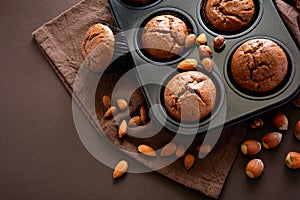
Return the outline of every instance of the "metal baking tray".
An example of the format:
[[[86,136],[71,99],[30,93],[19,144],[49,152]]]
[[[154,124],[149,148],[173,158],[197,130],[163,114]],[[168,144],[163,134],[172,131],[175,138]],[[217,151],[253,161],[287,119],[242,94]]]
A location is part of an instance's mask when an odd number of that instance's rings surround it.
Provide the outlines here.
[[[228,34],[215,31],[206,21],[203,12],[205,0],[157,0],[148,5],[143,5],[131,4],[126,1],[116,0],[109,0],[111,8],[116,20],[117,24],[127,37],[129,48],[135,64],[137,77],[141,84],[148,104],[151,109],[151,113],[156,121],[171,131],[187,134],[193,133],[196,128],[198,133],[206,133],[208,129],[212,129],[233,124],[257,115],[281,105],[293,98],[298,93],[300,86],[300,54],[299,49],[283,22],[272,0],[254,0],[256,8],[255,18],[252,23],[248,28],[237,33]],[[161,62],[155,61],[145,55],[141,46],[141,31],[146,22],[156,15],[161,14],[171,14],[180,18],[185,21],[189,28],[195,35],[202,33],[206,33],[208,46],[212,47],[212,43],[213,39],[218,35],[223,35],[227,41],[224,50],[216,52],[213,48],[213,60],[214,64],[212,73],[208,73],[199,66],[197,69],[212,78],[217,88],[217,101],[211,115],[205,119],[193,124],[189,124],[181,123],[175,120],[165,111],[163,100],[163,96],[164,84],[173,76],[177,73],[177,64],[185,58],[195,58],[199,60],[198,50],[197,47],[187,50],[180,58],[167,62]],[[285,80],[278,88],[270,93],[265,93],[260,95],[247,93],[239,89],[231,79],[229,71],[229,63],[232,55],[236,48],[244,42],[256,38],[266,38],[275,41],[285,52],[288,58],[289,71]]]

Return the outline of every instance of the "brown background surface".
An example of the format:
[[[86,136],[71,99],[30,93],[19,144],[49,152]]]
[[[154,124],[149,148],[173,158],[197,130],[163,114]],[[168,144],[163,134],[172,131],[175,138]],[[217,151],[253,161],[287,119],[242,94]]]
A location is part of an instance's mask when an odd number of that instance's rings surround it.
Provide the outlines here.
[[[1,96],[0,113],[1,138],[0,143],[0,199],[141,199],[208,199],[201,194],[169,180],[155,173],[135,174],[128,174],[119,181],[112,181],[112,169],[102,164],[92,157],[82,144],[77,134],[74,123],[72,113],[71,97],[39,50],[31,35],[32,31],[78,2],[78,0],[70,0],[66,1],[58,0],[21,0],[1,1],[0,12],[0,60],[2,61],[0,71],[0,91]],[[239,153],[219,199],[297,199],[300,195],[299,187],[300,183],[300,171],[290,171],[284,165],[283,160],[287,152],[291,150],[300,151],[300,143],[294,139],[290,127],[278,149],[271,151],[263,151],[257,156],[265,160],[266,170],[260,179],[254,180],[247,179],[244,174],[244,167],[248,159]],[[288,104],[265,114],[264,118],[268,119],[279,110],[287,114],[290,120],[291,128],[300,118],[300,110]],[[268,123],[263,129],[255,132],[249,132],[248,137],[255,138],[260,138],[263,133],[272,129]],[[95,131],[83,115],[81,119],[89,131]]]

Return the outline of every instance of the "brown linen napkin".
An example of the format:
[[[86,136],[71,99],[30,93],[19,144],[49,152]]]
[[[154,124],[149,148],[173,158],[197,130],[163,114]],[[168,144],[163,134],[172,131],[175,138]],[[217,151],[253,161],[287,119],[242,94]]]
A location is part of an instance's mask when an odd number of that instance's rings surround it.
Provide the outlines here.
[[[79,3],[34,31],[33,35],[42,51],[70,93],[73,92],[75,78],[83,61],[81,55],[80,50],[82,38],[86,30],[92,25],[98,22],[104,22],[108,24],[115,25],[114,19],[109,8],[107,0],[86,0]],[[218,142],[209,155],[202,159],[198,159],[192,169],[188,171],[183,167],[183,160],[179,159],[170,165],[157,172],[181,184],[199,191],[208,196],[214,198],[218,198],[221,192],[224,183],[237,154],[241,140],[245,137],[247,127],[242,123],[224,129]],[[78,87],[76,95],[78,103],[87,116],[99,131],[100,133],[105,135],[112,143],[122,151],[133,157],[150,168],[155,167],[151,161],[143,156],[136,154],[132,154],[137,152],[137,145],[144,143],[150,145],[154,148],[160,148],[175,136],[164,128],[157,134],[152,137],[143,139],[138,139],[134,137],[127,137],[121,140],[117,137],[117,120],[105,119],[103,117],[104,108],[100,100],[104,94],[111,94],[115,84],[127,69],[125,68],[112,73],[105,74],[101,79],[96,90],[96,94],[83,87],[83,88]],[[139,107],[145,103],[142,93],[139,89],[131,99],[130,106],[130,113],[133,115],[137,112]],[[150,132],[156,129],[156,124],[151,120],[147,125],[130,129],[132,134],[138,134],[142,132]],[[117,94],[121,97],[129,91],[136,84],[137,80],[132,78],[122,87],[118,88]],[[198,156],[194,146],[201,144],[204,136],[198,136],[188,150],[188,152]],[[87,76],[82,76],[80,83],[87,83],[93,79],[98,79],[97,74],[89,73]],[[95,104],[91,104],[91,102],[99,102]],[[92,113],[96,109],[96,113]]]

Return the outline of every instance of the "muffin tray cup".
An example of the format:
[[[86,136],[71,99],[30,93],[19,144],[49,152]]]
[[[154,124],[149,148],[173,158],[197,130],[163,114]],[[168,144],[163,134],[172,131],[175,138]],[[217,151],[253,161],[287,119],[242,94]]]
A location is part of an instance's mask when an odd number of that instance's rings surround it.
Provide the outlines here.
[[[202,12],[205,0],[190,0],[186,1],[178,0],[158,0],[149,5],[143,6],[135,6],[129,5],[120,0],[109,0],[113,14],[119,27],[126,35],[130,52],[136,66],[136,74],[144,93],[154,119],[168,129],[175,132],[185,134],[190,134],[196,132],[200,134],[205,133],[209,130],[220,127],[230,125],[260,114],[283,104],[290,100],[299,92],[300,86],[300,52],[293,39],[283,22],[272,0],[255,0],[256,8],[259,7],[253,22],[248,28],[238,33],[229,34],[217,32],[210,27],[206,22]],[[195,123],[180,123],[173,119],[166,111],[164,107],[163,98],[164,85],[177,73],[181,73],[177,69],[177,64],[185,58],[193,58],[200,60],[197,47],[195,46],[183,53],[180,58],[174,60],[169,62],[158,62],[153,60],[145,55],[141,48],[140,42],[141,38],[141,31],[145,23],[153,17],[162,14],[173,14],[187,22],[191,32],[197,35],[201,33],[205,33],[207,37],[207,45],[211,47],[213,51],[212,57],[214,64],[212,73],[206,72],[200,65],[197,69],[212,78],[217,88],[217,98],[215,106],[210,116]],[[234,51],[243,43],[254,38],[264,38],[269,39],[277,43],[286,53],[288,60],[289,70],[285,80],[277,89],[268,93],[260,94],[252,94],[241,89],[232,80],[230,74],[230,61]],[[212,48],[213,44],[213,39],[218,35],[223,35],[226,40],[225,48],[220,51],[216,51]]]

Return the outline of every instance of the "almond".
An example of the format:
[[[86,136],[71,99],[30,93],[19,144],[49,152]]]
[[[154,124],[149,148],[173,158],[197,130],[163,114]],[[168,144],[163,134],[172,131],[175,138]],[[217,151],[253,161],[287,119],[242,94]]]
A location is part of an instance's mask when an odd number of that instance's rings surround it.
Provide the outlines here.
[[[206,153],[206,154],[210,152],[212,149],[211,145],[209,144],[204,144],[200,145],[196,147],[197,151],[199,151],[201,153]]]
[[[202,59],[206,57],[212,57],[212,52],[211,48],[206,45],[200,45],[198,49],[198,54],[199,52],[200,59]]]
[[[175,153],[175,152],[177,148],[176,144],[172,142],[169,143],[163,147],[160,153],[161,156],[170,156]]]
[[[117,112],[117,108],[114,106],[109,107],[111,108],[107,108],[109,109],[105,112],[104,117],[107,118],[111,117]]]
[[[127,128],[128,128],[126,120],[123,120],[120,125],[119,128],[118,132],[118,136],[119,138],[123,138],[127,133]]]
[[[193,46],[195,42],[196,38],[196,35],[192,34],[190,34],[186,37],[185,42],[185,47],[188,47],[186,48]]]
[[[294,133],[295,137],[300,140],[300,122],[299,120],[295,126],[294,131]]]
[[[193,70],[195,70],[196,69],[198,65],[198,61],[195,59],[186,59],[182,61],[178,64],[177,68],[178,66],[178,69],[186,71]]]
[[[260,152],[261,148],[261,143],[258,141],[253,139],[249,139],[249,140],[244,141],[241,146],[241,150],[244,155],[250,156],[255,155]]]
[[[144,106],[141,106],[140,111],[140,116],[142,124],[146,124],[148,122],[149,118],[147,110]]]
[[[108,109],[109,107],[110,109],[111,104],[111,100],[109,96],[108,95],[104,95],[102,98],[102,100],[104,107]]]
[[[129,126],[137,126],[141,124],[141,117],[140,116],[136,116],[132,118],[131,118],[129,122],[128,123]]]
[[[128,164],[125,160],[121,160],[116,166],[113,173],[113,178],[116,179],[120,177],[125,173],[126,173],[126,172],[128,168]]]
[[[299,169],[300,167],[300,154],[297,152],[289,152],[286,157],[285,160],[286,165],[290,168],[293,169]]]
[[[178,158],[179,156],[179,158],[184,156],[186,150],[184,146],[181,144],[179,144],[175,153]]]
[[[282,138],[282,134],[278,132],[269,132],[271,133],[267,133],[262,139],[262,142],[263,146],[267,149],[273,149],[277,147],[280,143]]]
[[[264,168],[264,164],[263,164],[262,160],[258,159],[253,159],[249,161],[246,166],[246,175],[250,178],[256,178],[260,176],[263,172]]]
[[[279,112],[280,113],[278,113],[274,116],[272,120],[272,124],[276,129],[281,130],[288,130],[288,127],[289,123],[287,118],[284,114]]]
[[[122,99],[118,99],[117,102],[117,104],[120,110],[126,110],[128,106],[127,102],[125,101],[127,100]]]
[[[142,144],[144,145],[139,145],[138,147],[138,151],[143,154],[150,156],[156,156],[156,153],[153,148],[147,145]]]
[[[194,164],[195,160],[195,156],[191,154],[187,154],[184,159],[184,168],[185,166],[186,170],[189,170]]]
[[[206,33],[202,33],[197,37],[196,42],[198,45],[205,45],[207,42],[207,38],[205,34]]]
[[[211,58],[205,57],[207,58],[203,58],[201,62],[202,66],[206,71],[211,72],[212,72],[213,68],[213,62]]]

